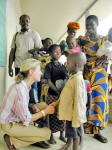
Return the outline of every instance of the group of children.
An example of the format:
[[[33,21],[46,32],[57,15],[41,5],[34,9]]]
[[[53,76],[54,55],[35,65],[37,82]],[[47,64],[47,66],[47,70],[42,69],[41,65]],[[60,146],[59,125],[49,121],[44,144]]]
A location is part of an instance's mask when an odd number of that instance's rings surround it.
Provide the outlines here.
[[[48,105],[52,103],[55,107],[55,112],[53,115],[49,115],[49,123],[51,131],[50,144],[55,144],[56,142],[54,138],[53,133],[60,131],[60,140],[67,143],[60,149],[67,149],[73,145],[74,149],[80,145],[82,146],[83,136],[83,124],[86,120],[86,105],[87,107],[87,112],[88,116],[90,114],[91,96],[91,92],[90,83],[86,80],[84,83],[83,74],[83,69],[86,62],[86,58],[85,54],[81,52],[81,49],[77,44],[75,52],[75,44],[73,43],[73,48],[71,45],[70,55],[69,53],[67,58],[63,53],[62,55],[62,53],[60,45],[54,44],[50,46],[48,52],[51,58],[51,61],[46,64],[44,70],[43,74],[44,73],[43,77],[47,82],[49,88],[48,89],[47,95],[45,100]],[[67,62],[63,63],[65,64],[59,62],[59,59],[64,55],[66,58]],[[68,47],[71,44],[68,44],[74,42],[73,38],[67,38]],[[66,141],[63,133],[65,129],[66,131],[66,135],[67,141]],[[87,96],[88,98],[89,101],[87,101]],[[79,85],[79,81],[80,79],[80,83]],[[75,94],[77,93],[78,95]],[[76,109],[78,108],[79,110]],[[80,115],[81,112],[81,117]],[[80,136],[80,141],[79,139]]]
[[[44,81],[48,81],[44,84],[46,85],[47,82],[48,87],[48,91],[45,93],[48,94],[44,98],[44,100],[48,105],[52,103],[56,108],[55,112],[53,115],[49,115],[49,123],[51,131],[51,136],[49,141],[51,144],[55,144],[56,142],[54,138],[53,133],[60,131],[60,139],[66,143],[60,150],[65,149],[63,150],[67,150],[72,146],[73,150],[77,150],[79,146],[82,147],[83,139],[83,125],[87,120],[87,119],[91,112],[91,88],[90,84],[88,80],[84,80],[83,74],[84,68],[85,63],[86,65],[86,57],[81,48],[78,44],[76,39],[71,36],[66,37],[66,41],[69,51],[68,50],[66,54],[62,50],[60,45],[54,44],[53,44],[52,40],[48,38],[44,41],[43,46],[47,40],[50,41],[48,46],[46,42],[47,47],[45,50],[43,47],[43,53],[41,49],[41,51],[44,55],[46,52],[47,56],[43,55],[42,59],[46,57],[47,58],[49,58],[49,61],[41,61],[44,65],[43,73],[43,77]],[[109,69],[111,64],[112,48],[112,28],[111,28],[108,33],[108,38],[100,48],[98,51],[98,56],[103,57],[103,55],[106,55],[109,73],[110,75],[110,71]],[[65,130],[66,132],[65,136],[66,134],[67,142],[65,140],[63,132]],[[99,68],[100,67],[97,63],[97,67]],[[40,86],[42,87],[43,82]],[[42,89],[41,92],[43,92]]]

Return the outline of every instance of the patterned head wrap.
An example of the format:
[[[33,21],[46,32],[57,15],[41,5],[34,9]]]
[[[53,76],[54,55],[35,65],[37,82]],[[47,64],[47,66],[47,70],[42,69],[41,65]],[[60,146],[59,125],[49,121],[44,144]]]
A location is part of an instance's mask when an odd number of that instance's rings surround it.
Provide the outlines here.
[[[67,26],[68,28],[75,29],[80,29],[80,24],[77,22],[69,22]]]

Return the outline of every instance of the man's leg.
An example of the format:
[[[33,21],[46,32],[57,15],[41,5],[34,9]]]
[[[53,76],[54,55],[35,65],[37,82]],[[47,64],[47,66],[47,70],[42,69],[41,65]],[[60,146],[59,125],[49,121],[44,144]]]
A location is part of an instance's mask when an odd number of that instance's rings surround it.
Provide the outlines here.
[[[20,72],[20,68],[15,68],[15,76]]]

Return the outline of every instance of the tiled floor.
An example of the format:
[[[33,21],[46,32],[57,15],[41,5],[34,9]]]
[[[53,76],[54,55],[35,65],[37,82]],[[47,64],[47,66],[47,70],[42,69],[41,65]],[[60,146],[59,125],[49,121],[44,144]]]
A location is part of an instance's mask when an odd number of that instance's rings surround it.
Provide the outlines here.
[[[103,132],[102,130],[102,134],[107,137],[109,142],[105,144],[99,142],[92,137],[92,135],[84,135],[84,142],[85,140],[84,145],[84,150],[112,150],[112,125],[109,125]],[[56,132],[55,137],[57,141],[57,144],[53,145],[50,146],[52,147],[47,150],[58,150],[58,148],[60,148],[63,144],[63,142],[62,142],[58,139],[59,135],[59,133],[57,133]],[[4,133],[0,132],[0,150],[8,150],[8,149],[5,143],[4,142],[3,138],[3,134]],[[19,149],[20,150],[44,150],[38,147],[30,146],[27,147]]]

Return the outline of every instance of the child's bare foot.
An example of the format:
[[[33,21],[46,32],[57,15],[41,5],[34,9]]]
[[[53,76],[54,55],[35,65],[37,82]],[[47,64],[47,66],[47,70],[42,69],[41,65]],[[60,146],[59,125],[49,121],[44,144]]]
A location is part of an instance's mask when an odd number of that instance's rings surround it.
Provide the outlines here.
[[[64,137],[64,132],[62,131],[60,131],[60,135],[59,139],[64,142],[66,143],[67,142]]]
[[[50,144],[56,144],[56,140],[54,138],[52,134],[49,141]]]
[[[59,139],[64,142],[66,143],[67,142],[65,138],[62,136],[60,136]]]
[[[73,146],[73,139],[72,138],[68,138],[66,144],[59,149],[57,150],[71,150]]]

